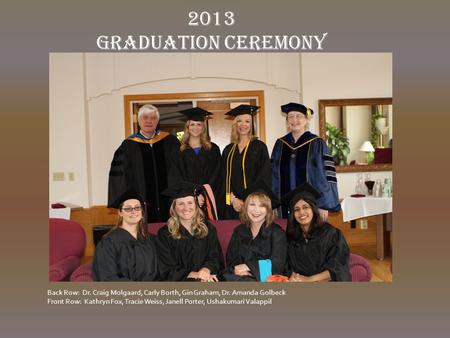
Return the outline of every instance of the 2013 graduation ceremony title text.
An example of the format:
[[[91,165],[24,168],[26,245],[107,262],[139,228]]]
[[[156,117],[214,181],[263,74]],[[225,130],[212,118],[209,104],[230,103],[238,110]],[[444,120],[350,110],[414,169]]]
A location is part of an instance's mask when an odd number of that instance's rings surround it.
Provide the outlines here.
[[[151,34],[127,35],[100,35],[97,39],[97,46],[100,50],[109,51],[214,51],[219,50],[242,51],[294,51],[323,50],[324,41],[329,33],[325,33],[313,35],[298,35],[294,34],[278,35],[248,35],[244,34],[234,35],[194,35],[190,34],[176,35]],[[235,17],[234,12],[228,11],[223,13],[219,12],[210,13],[205,11],[201,12],[191,11],[188,15],[189,19],[188,26],[207,26],[211,25],[218,26],[233,26],[235,23]]]

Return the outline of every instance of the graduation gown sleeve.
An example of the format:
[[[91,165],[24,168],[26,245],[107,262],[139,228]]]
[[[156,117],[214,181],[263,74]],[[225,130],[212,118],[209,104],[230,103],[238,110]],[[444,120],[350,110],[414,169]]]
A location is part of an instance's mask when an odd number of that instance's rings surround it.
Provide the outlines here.
[[[326,144],[322,139],[318,138],[311,143],[307,167],[309,183],[317,189],[322,195],[317,201],[317,206],[320,208],[335,212],[340,210],[340,205],[338,193],[336,173],[335,164]]]
[[[349,271],[349,248],[340,230],[338,230],[331,235],[330,245],[327,249],[325,256],[325,260],[323,266],[323,270],[328,270],[330,273],[332,281],[351,281],[351,275]]]
[[[278,225],[274,230],[271,239],[271,245],[272,249],[271,253],[270,258],[272,262],[272,274],[282,274],[284,270],[286,260],[287,250],[287,243],[286,236],[285,232]]]
[[[93,279],[97,281],[151,281],[158,280],[159,275],[158,268],[156,248],[153,237],[135,239],[125,230],[121,229],[116,229],[100,241],[96,248],[93,263]]]
[[[208,234],[206,238],[207,242],[208,242],[207,247],[208,248],[204,262],[201,266],[209,269],[211,274],[216,274],[220,272],[223,268],[224,264],[223,263],[223,255],[219,240],[218,240],[216,228],[209,224],[208,229]]]
[[[291,275],[293,271],[306,276],[311,276],[322,272],[328,269],[332,281],[351,281],[351,275],[349,271],[349,249],[344,237],[339,229],[337,229],[328,224],[324,224],[321,229],[318,230],[306,239],[300,238],[297,240],[293,240],[288,243],[288,263],[285,275]]]
[[[209,181],[214,193],[217,200],[221,198],[221,194],[222,172],[222,168],[221,161],[222,161],[219,147],[216,144],[212,143],[212,147],[210,151],[210,168]]]
[[[223,260],[220,246],[215,228],[211,225],[207,223],[208,229],[208,235],[203,238],[196,238],[188,234],[184,227],[181,231],[183,237],[179,239],[172,238],[166,225],[158,231],[157,241],[158,245],[158,254],[162,279],[171,281],[180,280],[185,280],[191,271],[198,271],[204,267],[208,268],[213,275],[217,273],[223,268]]]
[[[167,227],[162,227],[158,232],[157,237],[157,241],[158,255],[160,267],[160,272],[162,280],[175,281],[184,280],[191,271],[188,266],[180,263],[177,259],[176,255],[176,251],[180,249],[178,245],[180,240],[176,240],[172,239]]]
[[[251,178],[249,183],[247,181],[247,187],[259,181],[264,181],[268,187],[272,187],[272,172],[271,168],[270,159],[267,147],[265,143],[259,140],[254,140],[252,145],[255,149],[254,155],[251,156],[246,163],[249,167],[248,171],[252,170],[252,172],[248,172],[247,176]]]
[[[145,178],[143,170],[144,165],[141,152],[138,145],[134,142],[129,140],[124,140],[115,152],[114,154],[109,173],[108,188],[108,208],[121,203],[120,198],[127,190],[131,188],[135,189],[138,194],[145,197],[147,193],[145,189]]]
[[[281,192],[280,189],[280,169],[281,153],[282,143],[278,138],[274,146],[271,157],[272,180],[272,190],[276,196],[280,197]]]
[[[93,279],[96,281],[126,281],[130,280],[119,272],[119,268],[116,259],[116,250],[114,244],[111,240],[105,239],[97,244],[93,261]]]
[[[255,245],[258,247],[259,253],[248,259],[244,262],[250,269],[256,278],[260,281],[259,270],[259,260],[264,259],[270,259],[272,266],[272,274],[281,274],[284,270],[286,260],[287,248],[287,244],[285,232],[277,224],[273,224],[268,228],[263,230],[263,236],[266,236],[266,240],[261,241]],[[268,255],[263,253],[267,250],[270,252]]]
[[[232,273],[234,272],[234,266],[238,265],[243,263],[243,262],[240,257],[239,252],[240,236],[236,230],[237,228],[233,231],[227,250],[226,255],[227,270]]]
[[[180,144],[177,138],[173,135],[168,135],[164,140],[164,146],[166,154],[167,179],[168,186],[176,185],[177,181],[178,177],[177,167],[176,169],[177,164],[176,162],[179,158],[179,152]]]
[[[250,230],[245,228],[245,225],[239,225],[233,233],[227,252],[227,275],[234,274],[234,266],[241,264],[246,264],[249,268],[254,278],[259,281],[260,280],[259,271],[259,260],[266,259],[270,259],[272,264],[272,274],[281,274],[284,270],[286,258],[287,246],[286,237],[284,231],[275,223],[270,226],[261,230],[257,237],[252,239]]]

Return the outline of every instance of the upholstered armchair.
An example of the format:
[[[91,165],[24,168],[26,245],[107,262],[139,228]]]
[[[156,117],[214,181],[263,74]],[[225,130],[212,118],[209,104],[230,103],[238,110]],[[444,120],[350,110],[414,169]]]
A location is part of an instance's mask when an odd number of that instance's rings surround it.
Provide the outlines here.
[[[86,238],[84,230],[78,223],[68,220],[56,218],[49,218],[49,281],[68,281],[73,271],[80,266],[81,260],[84,254],[86,243]]]
[[[370,265],[367,260],[363,257],[355,254],[350,254],[349,263],[349,267],[353,282],[369,282],[372,277],[372,270]]]

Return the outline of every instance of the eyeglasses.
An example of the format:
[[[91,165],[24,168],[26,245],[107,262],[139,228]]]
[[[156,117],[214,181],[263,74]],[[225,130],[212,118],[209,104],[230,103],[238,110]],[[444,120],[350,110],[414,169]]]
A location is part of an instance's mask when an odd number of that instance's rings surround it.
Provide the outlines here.
[[[136,206],[134,207],[125,207],[120,210],[127,212],[128,213],[129,213],[133,211],[133,210],[137,212],[142,211],[142,206]]]
[[[305,117],[305,115],[301,113],[297,113],[299,114],[289,114],[287,117],[288,120],[301,119]]]

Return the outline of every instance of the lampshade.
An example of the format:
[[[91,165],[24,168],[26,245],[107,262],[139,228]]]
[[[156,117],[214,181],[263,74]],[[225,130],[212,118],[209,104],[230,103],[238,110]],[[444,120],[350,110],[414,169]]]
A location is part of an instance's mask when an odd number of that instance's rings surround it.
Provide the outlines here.
[[[359,150],[365,152],[374,152],[375,150],[373,146],[370,141],[365,141],[362,145]]]
[[[381,129],[386,127],[387,123],[386,124],[387,120],[385,117],[380,117],[382,118],[378,118],[375,122],[375,124],[378,130],[381,131]]]
[[[385,135],[388,133],[389,127],[387,126],[383,127],[378,128],[378,129],[380,133],[380,134]]]

